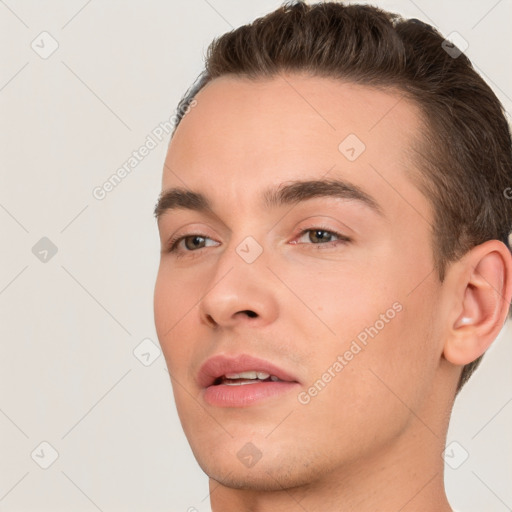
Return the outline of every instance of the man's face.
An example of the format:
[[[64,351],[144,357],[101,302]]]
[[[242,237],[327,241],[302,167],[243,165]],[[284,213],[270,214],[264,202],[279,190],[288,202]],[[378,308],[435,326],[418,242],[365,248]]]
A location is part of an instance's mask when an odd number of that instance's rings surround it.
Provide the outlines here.
[[[405,174],[414,167],[406,152],[421,131],[416,108],[399,95],[337,81],[294,75],[256,82],[230,77],[217,78],[197,95],[197,104],[184,118],[171,142],[163,175],[163,192],[176,187],[205,195],[212,209],[189,208],[182,201],[160,215],[159,228],[163,251],[155,289],[155,325],[171,376],[177,409],[186,435],[201,467],[213,479],[235,487],[271,489],[303,484],[357,462],[361,464],[387,449],[403,447],[414,429],[426,429],[416,418],[427,421],[432,410],[432,386],[442,353],[437,316],[440,285],[434,272],[431,245],[432,210],[428,202]],[[265,205],[264,192],[302,181],[341,180],[348,186],[336,189],[340,195],[328,195],[320,188],[295,186],[297,193]],[[244,370],[277,373],[286,382],[225,379]],[[185,236],[171,253],[167,251],[168,240]],[[223,364],[203,367],[211,357],[224,356]],[[267,362],[248,362],[247,355]]]

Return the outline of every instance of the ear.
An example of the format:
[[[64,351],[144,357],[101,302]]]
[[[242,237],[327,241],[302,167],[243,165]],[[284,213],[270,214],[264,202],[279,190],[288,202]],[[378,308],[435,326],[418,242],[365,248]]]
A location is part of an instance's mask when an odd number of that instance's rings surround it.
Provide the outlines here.
[[[449,332],[444,346],[443,355],[447,360],[456,365],[465,365],[475,360],[485,352],[498,335],[507,317],[512,293],[512,256],[506,245],[497,240],[490,240],[472,249],[450,269],[451,276],[449,285],[453,287],[453,310],[450,315]]]

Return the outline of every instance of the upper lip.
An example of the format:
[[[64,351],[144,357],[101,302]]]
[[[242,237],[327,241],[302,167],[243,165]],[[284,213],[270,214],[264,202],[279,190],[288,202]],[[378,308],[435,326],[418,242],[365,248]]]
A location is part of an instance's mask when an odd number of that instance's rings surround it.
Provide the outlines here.
[[[197,379],[200,386],[205,388],[213,384],[217,378],[230,373],[239,373],[252,370],[264,372],[277,377],[283,381],[298,382],[292,375],[268,361],[245,354],[230,356],[219,354],[208,359],[200,368],[198,372]]]

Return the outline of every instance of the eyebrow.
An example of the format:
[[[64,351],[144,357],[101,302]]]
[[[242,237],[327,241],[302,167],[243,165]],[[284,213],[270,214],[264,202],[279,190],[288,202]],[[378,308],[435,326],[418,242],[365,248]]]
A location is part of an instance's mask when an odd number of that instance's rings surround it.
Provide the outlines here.
[[[356,185],[340,179],[321,179],[319,180],[295,181],[288,181],[276,187],[270,187],[263,192],[263,203],[266,208],[274,208],[286,205],[291,205],[317,197],[333,197],[358,201],[384,218],[384,213],[380,205],[373,197]],[[203,212],[213,212],[210,200],[204,194],[178,187],[161,192],[154,210],[154,216],[158,219],[165,213],[171,210],[184,209]]]

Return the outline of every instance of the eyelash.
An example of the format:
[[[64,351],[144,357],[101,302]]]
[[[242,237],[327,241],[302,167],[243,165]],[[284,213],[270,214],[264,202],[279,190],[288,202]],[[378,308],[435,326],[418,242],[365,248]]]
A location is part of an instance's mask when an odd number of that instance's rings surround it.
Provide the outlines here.
[[[303,243],[299,244],[295,241],[294,245],[307,245],[316,246],[315,249],[320,250],[330,249],[339,244],[345,244],[352,241],[350,238],[330,229],[320,226],[316,226],[302,230],[295,238],[300,238],[309,232],[319,231],[333,235],[339,239],[323,243],[316,244],[312,243]],[[198,233],[193,233],[172,238],[168,243],[166,253],[173,253],[177,258],[182,257],[185,255],[191,255],[191,253],[200,253],[200,250],[180,250],[178,247],[181,242],[182,241],[188,238],[199,237],[212,240],[211,238],[204,234]],[[205,247],[199,248],[204,249]]]

